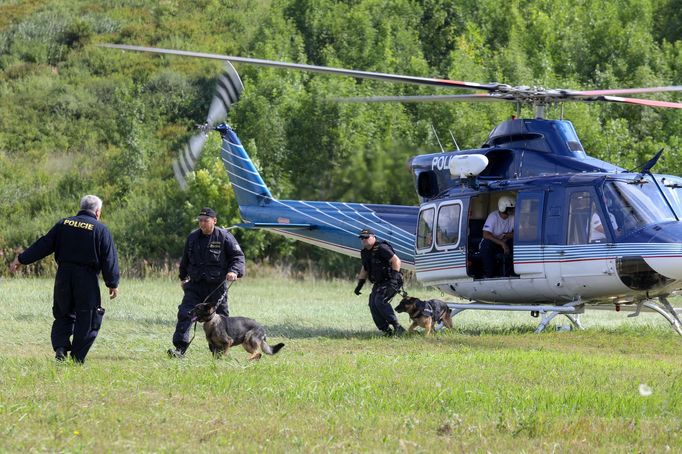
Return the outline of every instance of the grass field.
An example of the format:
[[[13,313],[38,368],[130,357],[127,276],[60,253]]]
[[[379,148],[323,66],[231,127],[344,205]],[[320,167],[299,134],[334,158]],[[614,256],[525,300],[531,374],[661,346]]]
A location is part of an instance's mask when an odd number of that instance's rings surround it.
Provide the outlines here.
[[[107,314],[99,336],[84,366],[55,363],[49,341],[52,281],[45,279],[4,279],[0,285],[0,451],[127,452],[247,451],[252,452],[682,452],[682,340],[661,316],[648,313],[631,320],[623,314],[597,312],[584,315],[585,332],[549,330],[539,335],[532,333],[538,321],[525,314],[466,312],[455,317],[456,329],[425,340],[420,334],[396,339],[376,336],[365,298],[352,295],[353,282],[299,281],[248,277],[231,289],[231,313],[256,318],[266,326],[271,341],[287,343],[279,355],[248,364],[241,346],[221,360],[212,360],[200,327],[185,360],[166,358],[181,292],[178,283],[169,280],[123,281],[119,299],[106,303]],[[652,389],[650,396],[640,392],[640,384]],[[417,296],[441,296],[423,289]]]

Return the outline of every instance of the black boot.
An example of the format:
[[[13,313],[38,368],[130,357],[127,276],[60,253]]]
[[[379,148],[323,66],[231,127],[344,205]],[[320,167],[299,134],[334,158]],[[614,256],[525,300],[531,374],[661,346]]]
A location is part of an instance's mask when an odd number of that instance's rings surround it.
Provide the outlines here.
[[[167,352],[169,358],[183,358],[185,353],[185,349],[179,348],[175,348],[171,349],[168,349]]]
[[[406,332],[406,330],[399,324],[395,326],[395,336],[401,336],[405,334]]]
[[[55,349],[55,359],[60,362],[66,361],[67,357],[67,353],[65,348],[61,347]]]

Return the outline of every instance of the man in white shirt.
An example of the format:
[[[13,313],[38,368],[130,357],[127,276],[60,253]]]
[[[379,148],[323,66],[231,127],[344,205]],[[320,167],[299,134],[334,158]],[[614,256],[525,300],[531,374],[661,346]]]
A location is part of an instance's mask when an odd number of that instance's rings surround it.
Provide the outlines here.
[[[507,277],[511,274],[512,243],[513,237],[515,200],[509,196],[502,196],[498,201],[498,210],[491,212],[487,218],[484,225],[482,234],[483,238],[479,249],[482,260],[484,277],[489,278],[497,276],[499,274],[496,269],[496,259],[498,254],[503,253],[505,262],[504,273]]]
[[[589,241],[591,243],[600,243],[606,241],[606,234],[604,230],[604,226],[598,213],[595,211],[592,215],[590,224]],[[617,224],[615,216],[612,213],[608,212],[609,218],[614,231],[617,235],[620,231]]]

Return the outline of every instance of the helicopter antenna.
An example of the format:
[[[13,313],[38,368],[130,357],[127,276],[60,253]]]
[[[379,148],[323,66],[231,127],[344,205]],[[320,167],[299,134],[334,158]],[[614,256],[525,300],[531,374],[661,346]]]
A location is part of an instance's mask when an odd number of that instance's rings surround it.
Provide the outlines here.
[[[455,146],[458,152],[459,150],[460,152],[460,148],[451,130],[448,130]]]
[[[661,156],[664,150],[662,147],[654,156],[654,157],[649,160],[642,168],[642,173],[650,173],[651,168],[655,165]]]
[[[433,123],[431,123],[431,127],[434,134],[436,138],[442,153],[446,152],[445,151],[442,145]]]
[[[651,168],[655,165],[661,156],[664,150],[662,147],[652,158],[645,163],[637,165],[635,168],[625,171],[625,173],[631,173],[640,168],[641,168],[639,178],[643,175],[650,172]]]

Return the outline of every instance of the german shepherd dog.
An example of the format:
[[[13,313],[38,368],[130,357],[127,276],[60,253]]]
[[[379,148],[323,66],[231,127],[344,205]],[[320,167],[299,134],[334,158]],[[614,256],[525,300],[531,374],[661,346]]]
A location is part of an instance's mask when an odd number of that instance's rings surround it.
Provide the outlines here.
[[[247,360],[257,360],[261,358],[263,352],[269,355],[275,355],[285,344],[279,343],[271,347],[266,341],[266,334],[264,328],[254,320],[246,317],[227,317],[221,314],[216,314],[216,306],[210,303],[200,303],[190,312],[193,321],[201,322],[211,351],[216,359],[227,352],[230,347],[242,344],[245,350],[250,354]]]
[[[450,310],[445,302],[435,299],[423,301],[415,297],[410,297],[403,293],[403,298],[394,310],[399,313],[405,312],[409,314],[412,323],[407,332],[412,332],[418,326],[424,328],[426,336],[431,334],[434,327],[440,320],[448,329],[453,327]]]

